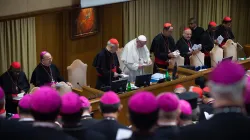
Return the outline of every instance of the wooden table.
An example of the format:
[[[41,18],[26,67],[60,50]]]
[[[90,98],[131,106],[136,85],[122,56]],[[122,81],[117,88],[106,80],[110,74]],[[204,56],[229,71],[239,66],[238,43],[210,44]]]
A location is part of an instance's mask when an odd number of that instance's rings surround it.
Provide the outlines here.
[[[130,123],[128,117],[128,101],[130,97],[134,94],[139,91],[148,91],[152,92],[156,95],[157,95],[163,92],[169,91],[169,92],[173,91],[175,87],[177,84],[181,84],[188,88],[193,85],[195,85],[195,79],[203,75],[201,74],[203,73],[198,73],[194,71],[188,69],[182,68],[178,68],[177,72],[178,72],[180,78],[176,80],[164,82],[165,83],[155,84],[148,87],[141,88],[133,91],[124,93],[119,95],[120,99],[121,99],[121,103],[123,106],[123,108],[119,115],[118,121],[123,124],[126,125],[130,125]],[[100,119],[103,117],[102,116],[99,110],[99,104],[100,98],[95,98],[97,99],[90,100],[92,106],[92,110],[94,114],[94,118]],[[77,89],[73,90],[80,95],[87,95],[87,92],[89,96],[94,93],[99,95],[103,94],[103,92],[98,90],[87,87],[84,87],[84,90],[75,90]],[[172,70],[171,67],[169,72],[171,73]],[[165,73],[163,69],[160,70],[164,73]]]

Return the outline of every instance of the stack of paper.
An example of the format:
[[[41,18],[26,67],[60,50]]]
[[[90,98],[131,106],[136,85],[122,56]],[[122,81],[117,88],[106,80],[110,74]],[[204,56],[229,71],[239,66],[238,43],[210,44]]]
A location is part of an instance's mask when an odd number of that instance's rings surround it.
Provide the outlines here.
[[[175,50],[177,51],[172,52],[175,57],[181,56],[180,55],[180,54],[179,50]]]
[[[219,46],[221,44],[224,39],[221,35],[220,36],[219,35],[217,39]]]
[[[151,79],[155,80],[159,81],[157,80],[164,79],[165,78],[165,74],[160,73],[156,73],[152,75]]]
[[[202,49],[201,44],[194,44],[192,48],[193,51],[200,50]]]

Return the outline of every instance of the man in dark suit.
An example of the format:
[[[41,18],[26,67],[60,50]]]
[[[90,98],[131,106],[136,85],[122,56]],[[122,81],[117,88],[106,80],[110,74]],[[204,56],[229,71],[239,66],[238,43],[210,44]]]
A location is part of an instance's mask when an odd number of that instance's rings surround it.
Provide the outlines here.
[[[235,39],[235,37],[232,31],[231,27],[232,19],[229,17],[228,16],[224,17],[224,18],[221,25],[218,26],[215,33],[215,37],[217,40],[218,36],[220,36],[221,35],[224,39],[220,45],[221,48],[224,45],[228,39],[233,39],[231,40]]]
[[[115,93],[111,91],[108,92],[104,93],[100,100],[100,106],[99,104],[100,110],[101,112],[104,118],[104,119],[97,123],[91,127],[88,128],[95,131],[96,131],[104,135],[105,135],[106,139],[109,140],[116,140],[117,133],[120,128],[128,130],[129,129],[125,126],[117,122],[118,115],[122,108],[122,104],[121,104],[119,96]]]
[[[80,123],[81,116],[83,111],[82,109],[82,105],[81,101],[79,97],[76,93],[70,92],[71,93],[67,93],[62,96],[62,105],[60,111],[62,118],[63,125],[62,126],[65,133],[70,135],[78,139],[85,140],[90,140],[94,139],[99,140],[104,140],[105,138],[105,136],[98,132],[96,132],[92,130],[88,130],[85,128],[84,128],[82,123]]]
[[[201,44],[201,35],[203,34],[204,30],[203,28],[198,26],[197,21],[195,18],[190,18],[189,21],[189,27],[192,31],[192,35],[191,40],[192,44]]]
[[[0,85],[3,89],[5,93],[6,105],[5,104],[6,112],[9,113],[15,114],[17,113],[17,109],[18,103],[14,98],[15,97],[20,93],[26,93],[29,91],[30,87],[29,83],[25,74],[21,69],[21,64],[18,62],[13,62],[8,70],[0,76]]]
[[[214,109],[214,116],[210,119],[206,121],[201,122],[195,125],[185,127],[181,132],[180,137],[181,140],[223,140],[232,140],[239,139],[244,140],[249,139],[250,121],[248,117],[244,115],[243,110],[244,110],[243,95],[245,87],[245,69],[240,65],[235,62],[231,62],[230,60],[226,60],[217,65],[217,66],[211,73],[209,77],[209,82],[208,84],[210,88],[212,97],[215,99],[213,105]]]
[[[100,121],[95,119],[91,116],[92,106],[91,106],[89,101],[86,97],[82,96],[80,98],[83,112],[81,118],[81,123],[82,123],[84,128],[87,128],[94,125],[95,124],[99,122]]]
[[[152,44],[150,49],[150,53],[154,53],[155,59],[153,73],[157,73],[159,68],[167,69],[169,64],[169,58],[170,60],[174,56],[172,52],[174,52],[176,49],[175,42],[172,36],[173,28],[172,24],[170,23],[165,23],[163,29],[162,33],[160,33],[153,39]]]
[[[210,52],[213,48],[215,43],[216,43],[215,39],[216,40],[215,36],[216,26],[217,24],[213,21],[211,21],[208,26],[208,29],[202,34],[201,38],[202,50],[201,50],[205,55],[205,65],[209,68],[211,67],[211,63]]]

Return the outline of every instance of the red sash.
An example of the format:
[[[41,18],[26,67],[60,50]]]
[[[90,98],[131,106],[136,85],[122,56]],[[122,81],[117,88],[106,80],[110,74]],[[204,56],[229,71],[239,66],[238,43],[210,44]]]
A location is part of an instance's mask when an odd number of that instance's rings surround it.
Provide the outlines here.
[[[162,60],[156,57],[155,58],[155,63],[161,65],[168,65],[168,62]]]
[[[0,115],[6,112],[6,110],[5,109],[1,109],[0,111]]]
[[[226,42],[223,42],[218,46],[222,48],[222,46],[226,44]]]
[[[116,66],[112,69],[110,70],[113,72],[117,72]],[[101,77],[102,75],[100,73],[96,73],[98,74],[96,75]]]

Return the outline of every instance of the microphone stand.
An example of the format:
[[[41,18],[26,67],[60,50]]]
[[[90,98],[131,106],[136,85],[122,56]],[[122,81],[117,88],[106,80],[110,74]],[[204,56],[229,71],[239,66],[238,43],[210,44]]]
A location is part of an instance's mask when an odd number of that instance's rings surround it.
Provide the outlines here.
[[[98,97],[95,93],[89,92],[90,93],[94,95],[94,97],[90,97],[87,99],[94,99]],[[84,90],[83,86],[80,85],[78,81],[77,84],[82,90]]]

